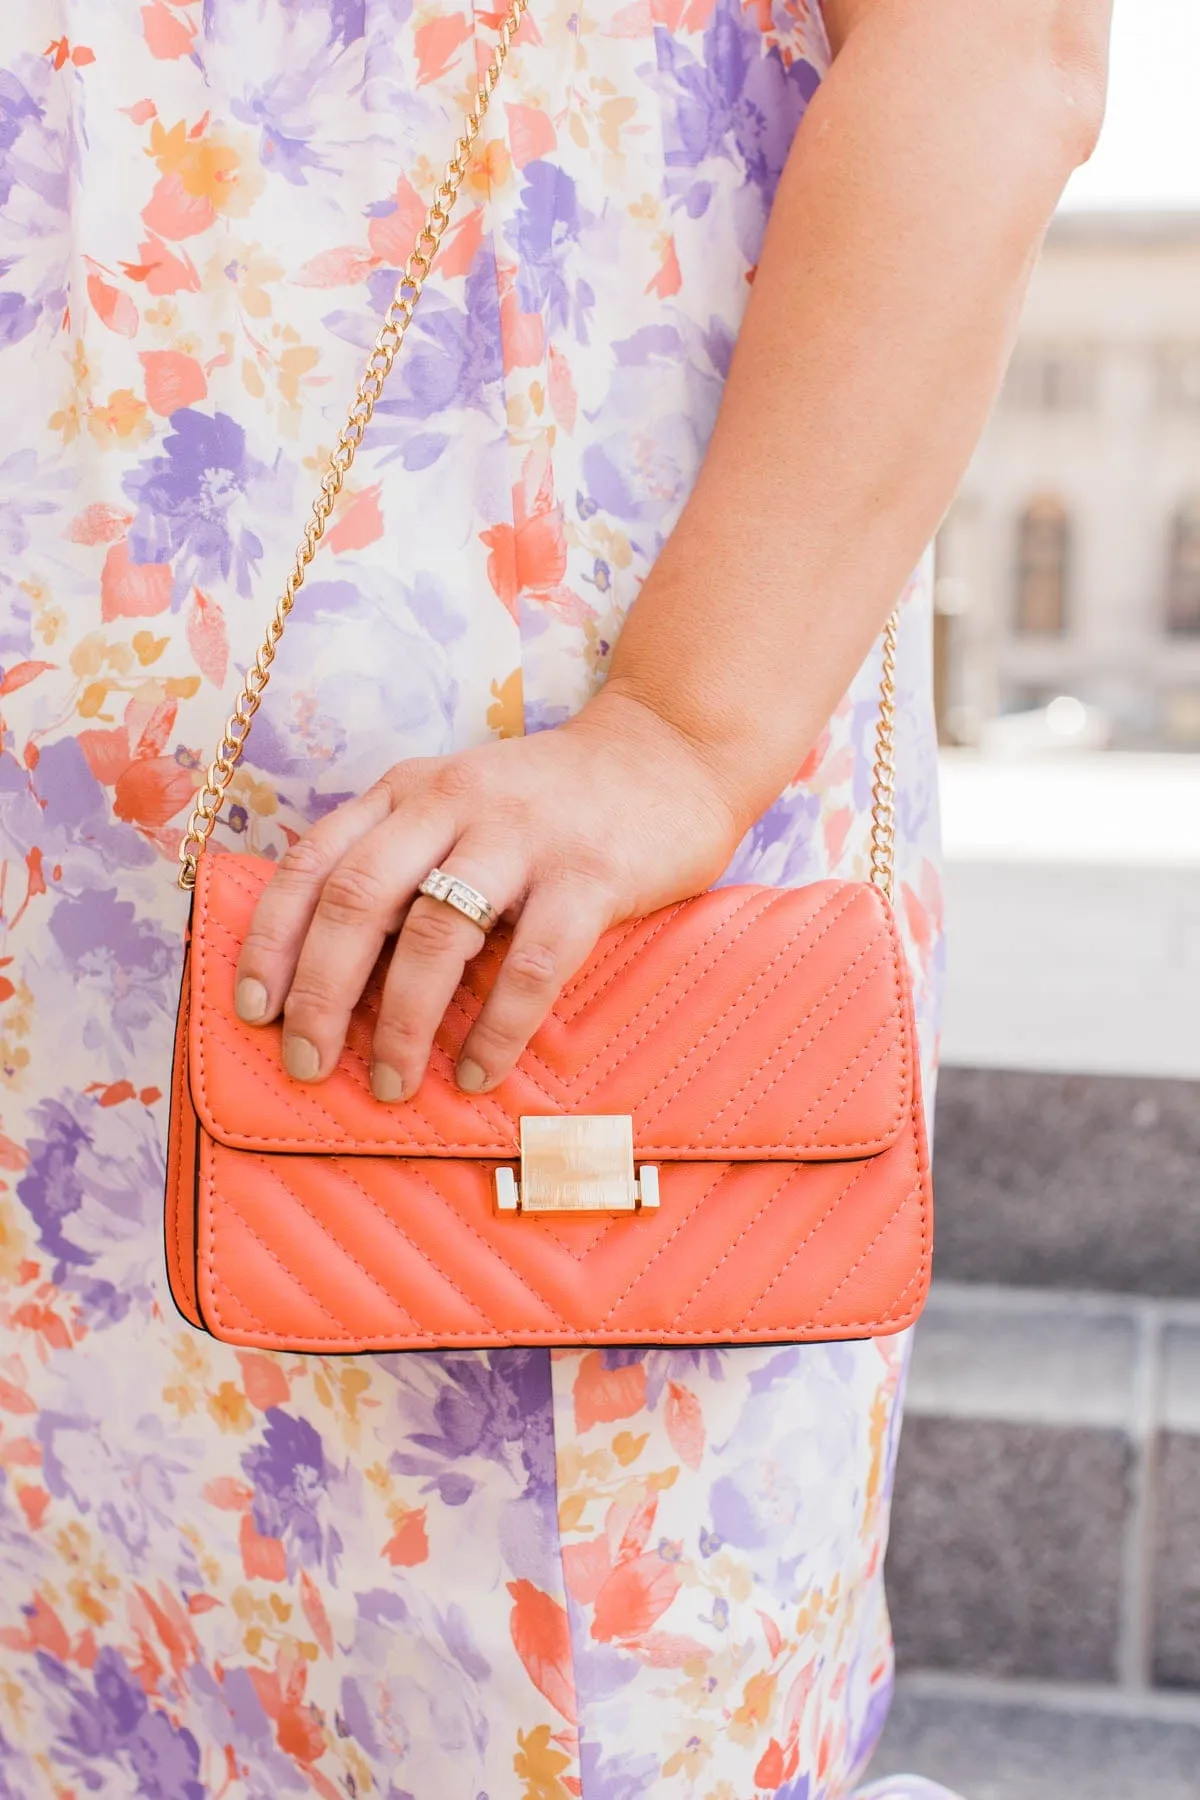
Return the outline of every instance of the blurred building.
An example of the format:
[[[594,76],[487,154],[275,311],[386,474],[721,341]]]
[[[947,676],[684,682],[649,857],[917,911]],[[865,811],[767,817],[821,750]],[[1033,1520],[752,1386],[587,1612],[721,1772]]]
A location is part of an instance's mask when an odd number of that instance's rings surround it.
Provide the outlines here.
[[[1005,735],[997,717],[1032,712],[1065,695],[1081,703],[1073,714],[1118,746],[1200,749],[1200,212],[1170,214],[1064,213],[1055,218],[1032,284],[1015,355],[1000,399],[939,539],[938,630],[939,713],[944,738],[969,745]]]

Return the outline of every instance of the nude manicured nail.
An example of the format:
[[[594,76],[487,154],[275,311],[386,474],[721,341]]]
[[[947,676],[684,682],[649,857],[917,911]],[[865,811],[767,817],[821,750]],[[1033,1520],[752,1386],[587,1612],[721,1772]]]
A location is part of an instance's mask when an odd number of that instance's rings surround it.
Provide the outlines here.
[[[237,983],[235,993],[235,1008],[238,1016],[244,1023],[258,1023],[265,1019],[268,1010],[269,998],[268,992],[263,982],[250,978],[244,978]]]
[[[480,1092],[484,1087],[488,1079],[486,1072],[481,1065],[468,1057],[458,1064],[456,1072],[457,1083],[462,1090],[471,1093]]]
[[[385,1103],[396,1103],[404,1098],[405,1089],[403,1080],[396,1070],[385,1064],[376,1063],[372,1065],[370,1078],[372,1091],[376,1099]]]
[[[294,1079],[302,1081],[312,1081],[318,1077],[320,1070],[320,1057],[315,1045],[298,1036],[288,1036],[284,1038],[282,1052],[284,1066],[288,1074]]]

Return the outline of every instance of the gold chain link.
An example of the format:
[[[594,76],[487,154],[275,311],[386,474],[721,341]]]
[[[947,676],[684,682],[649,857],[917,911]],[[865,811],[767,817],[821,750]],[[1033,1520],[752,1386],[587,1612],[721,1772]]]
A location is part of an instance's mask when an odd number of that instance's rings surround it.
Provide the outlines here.
[[[454,150],[404,266],[325,473],[283,591],[237,701],[227,721],[192,812],[179,850],[179,887],[189,891],[195,884],[198,862],[210,838],[270,678],[270,669],[290,614],[393,365],[402,346],[467,173],[470,157],[515,35],[530,0],[511,0],[491,57],[481,77]]]
[[[284,588],[197,795],[179,851],[179,886],[186,891],[194,888],[199,860],[209,841],[271,676],[271,667],[298,594],[406,335],[466,176],[471,153],[529,0],[512,0],[491,57],[481,77],[454,150],[404,266],[325,473]],[[894,856],[894,768],[895,664],[897,615],[893,613],[885,627],[879,716],[873,769],[870,877],[891,899]]]
[[[891,900],[893,896],[895,848],[895,752],[894,743],[898,610],[893,610],[884,628],[882,643],[882,665],[873,772],[870,847],[870,879]]]

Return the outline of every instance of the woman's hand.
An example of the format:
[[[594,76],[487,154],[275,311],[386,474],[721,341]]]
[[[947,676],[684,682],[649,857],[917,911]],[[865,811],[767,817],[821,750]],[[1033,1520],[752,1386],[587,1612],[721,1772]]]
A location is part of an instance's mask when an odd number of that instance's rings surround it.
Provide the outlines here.
[[[563,987],[609,926],[706,889],[726,866],[745,823],[701,751],[643,702],[609,688],[560,728],[447,756],[399,762],[369,793],[336,809],[287,852],[258,906],[237,967],[236,1006],[242,1020],[259,1025],[284,1015],[283,1065],[297,1081],[319,1081],[333,1072],[349,1019],[388,935],[398,932],[376,1028],[371,1077],[375,1097],[392,1103],[414,1096],[424,1074],[435,1034],[469,959],[483,947],[484,931],[453,908],[415,892],[432,867],[439,866],[480,890],[515,926],[510,950],[463,1049],[456,1076],[466,1092],[487,1091],[506,1076]]]

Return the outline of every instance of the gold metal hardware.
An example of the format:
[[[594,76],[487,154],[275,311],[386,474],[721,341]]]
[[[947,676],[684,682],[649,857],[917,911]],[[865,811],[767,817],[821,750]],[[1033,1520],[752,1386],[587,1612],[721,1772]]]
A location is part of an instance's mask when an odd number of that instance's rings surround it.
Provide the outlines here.
[[[467,173],[472,152],[511,45],[530,0],[511,0],[491,57],[478,82],[474,100],[402,272],[333,451],[280,598],[201,785],[180,846],[178,885],[187,892],[194,887],[199,860],[208,844],[270,678],[270,670],[289,617],[396,358],[401,349]],[[895,770],[894,761],[895,684],[898,613],[892,612],[884,630],[879,716],[874,750],[870,845],[870,878],[888,897],[892,897],[895,846],[894,813]]]
[[[895,849],[895,751],[894,742],[898,609],[889,615],[883,632],[879,711],[874,755],[870,844],[870,879],[891,900],[893,896]]]
[[[519,1184],[511,1168],[496,1169],[496,1211],[507,1214],[523,1213],[620,1214],[656,1209],[659,1204],[658,1171],[653,1165],[643,1165],[635,1176],[632,1125],[630,1115],[534,1116],[521,1117],[521,1167]]]

